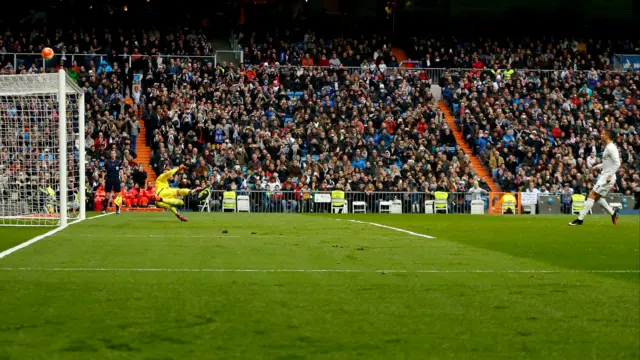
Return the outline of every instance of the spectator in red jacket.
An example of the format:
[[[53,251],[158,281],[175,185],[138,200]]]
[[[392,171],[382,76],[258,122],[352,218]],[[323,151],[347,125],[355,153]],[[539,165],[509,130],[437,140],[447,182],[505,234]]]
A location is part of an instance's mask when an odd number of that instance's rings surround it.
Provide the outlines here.
[[[321,58],[318,63],[319,66],[327,67],[330,66],[330,63],[328,58],[323,54]]]
[[[100,180],[100,184],[96,190],[94,200],[94,209],[97,211],[103,211],[102,207],[103,207],[102,203],[106,197],[106,193],[104,189],[104,180]]]
[[[314,66],[314,62],[313,58],[310,58],[309,54],[306,54],[304,58],[302,60],[302,66]]]
[[[139,185],[135,183],[134,187],[125,192],[125,198],[126,206],[129,207],[137,207],[139,203],[140,196]]]
[[[559,123],[556,123],[553,128],[552,131],[552,135],[554,138],[558,138],[563,135],[561,134],[563,133],[561,127],[560,129]]]
[[[140,207],[147,207],[149,203],[149,195],[147,190],[143,188],[140,188],[139,190],[138,205]]]
[[[147,200],[148,203],[152,201],[155,201],[155,187],[153,183],[152,182],[148,182],[146,187],[145,189],[145,193]]]
[[[107,147],[107,140],[104,136],[102,132],[99,132],[97,137],[94,142],[95,150],[98,151],[104,151]]]

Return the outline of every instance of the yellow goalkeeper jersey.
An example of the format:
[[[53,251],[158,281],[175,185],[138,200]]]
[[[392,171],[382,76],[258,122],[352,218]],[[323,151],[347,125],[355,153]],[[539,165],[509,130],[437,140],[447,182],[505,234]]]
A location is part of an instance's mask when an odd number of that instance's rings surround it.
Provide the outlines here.
[[[155,184],[156,194],[159,194],[162,190],[170,188],[170,186],[168,182],[170,177],[174,175],[177,171],[178,173],[179,168],[175,168],[170,170],[158,176]]]

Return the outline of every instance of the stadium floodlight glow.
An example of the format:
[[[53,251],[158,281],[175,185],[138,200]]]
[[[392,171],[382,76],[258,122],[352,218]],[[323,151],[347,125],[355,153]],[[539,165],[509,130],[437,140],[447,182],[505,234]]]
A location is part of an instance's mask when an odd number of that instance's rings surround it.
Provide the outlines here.
[[[0,226],[66,226],[69,220],[85,219],[85,183],[84,92],[62,69],[59,73],[40,74],[0,75]]]

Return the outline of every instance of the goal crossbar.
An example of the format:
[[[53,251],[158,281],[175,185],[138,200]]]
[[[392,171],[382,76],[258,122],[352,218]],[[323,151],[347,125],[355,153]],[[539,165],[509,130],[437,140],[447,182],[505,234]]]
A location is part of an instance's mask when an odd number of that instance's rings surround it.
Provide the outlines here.
[[[0,96],[40,95],[49,94],[58,94],[60,87],[60,77],[59,73],[47,73],[45,74],[30,74],[10,75],[0,76]],[[83,90],[79,87],[75,81],[65,74],[64,79],[64,90],[65,94],[83,94]]]

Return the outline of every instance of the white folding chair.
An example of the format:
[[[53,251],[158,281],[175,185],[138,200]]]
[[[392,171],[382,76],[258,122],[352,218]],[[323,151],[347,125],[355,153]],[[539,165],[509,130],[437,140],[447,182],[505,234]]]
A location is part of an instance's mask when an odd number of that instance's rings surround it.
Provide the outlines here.
[[[390,201],[380,201],[379,204],[379,212],[382,213],[390,213],[391,211],[392,202]]]
[[[482,200],[472,200],[471,203],[471,209],[470,213],[473,214],[484,214],[484,201]]]
[[[536,204],[523,204],[522,207],[523,213],[527,214],[534,215],[536,214],[536,210],[537,206]]]
[[[237,212],[251,212],[250,209],[250,199],[248,195],[240,195],[238,196],[237,197]]]
[[[331,202],[331,212],[334,213],[341,213],[345,214],[348,213],[348,204],[347,200],[341,199],[332,199]],[[336,203],[340,204],[341,205],[336,205]]]
[[[403,205],[402,200],[395,200],[393,201],[389,212],[393,214],[401,214]]]
[[[434,203],[434,213],[443,212],[447,214],[448,214],[448,200],[435,200]]]
[[[367,203],[363,201],[354,201],[352,204],[352,213],[366,213]]]
[[[203,204],[198,205],[199,211],[202,212],[210,212],[210,206],[211,198],[211,194],[209,194]]]
[[[432,200],[426,200],[424,206],[424,210],[425,214],[433,214],[434,212],[434,201]]]
[[[223,199],[222,206],[222,212],[225,212],[229,210],[233,210],[233,212],[237,212],[236,199]]]

